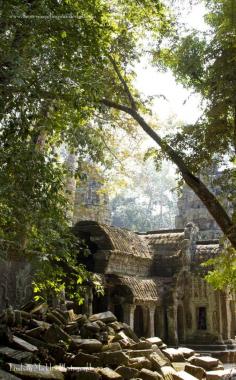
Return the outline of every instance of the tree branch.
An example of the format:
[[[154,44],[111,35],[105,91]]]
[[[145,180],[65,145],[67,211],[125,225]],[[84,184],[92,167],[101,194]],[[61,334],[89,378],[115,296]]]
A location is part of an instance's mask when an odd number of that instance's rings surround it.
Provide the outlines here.
[[[236,228],[231,219],[223,207],[214,195],[215,194],[211,193],[204,183],[191,172],[185,163],[180,155],[168,144],[151,128],[140,114],[134,109],[118,103],[111,101],[107,99],[103,99],[101,103],[110,108],[113,108],[119,110],[128,114],[135,120],[136,120],[143,130],[159,145],[162,150],[168,157],[173,163],[175,163],[182,175],[184,180],[199,198],[201,200],[229,240],[236,249]]]
[[[135,101],[128,86],[126,82],[121,74],[116,62],[115,61],[112,57],[112,56],[108,55],[110,56],[108,56],[119,79],[129,100],[131,107],[133,110],[137,110],[136,102]]]

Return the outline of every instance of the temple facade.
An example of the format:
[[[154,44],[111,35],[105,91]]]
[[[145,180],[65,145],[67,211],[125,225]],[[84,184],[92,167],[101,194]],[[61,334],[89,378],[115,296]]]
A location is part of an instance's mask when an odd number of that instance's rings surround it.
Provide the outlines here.
[[[119,319],[129,324],[134,330],[138,336],[159,336],[167,343],[176,346],[183,343],[192,346],[214,346],[214,349],[226,349],[233,346],[236,333],[236,300],[235,295],[228,292],[215,291],[204,279],[204,273],[200,263],[218,254],[221,248],[218,240],[198,240],[198,228],[192,223],[188,223],[184,229],[153,231],[141,234],[118,228],[113,227],[93,221],[82,221],[75,224],[74,231],[77,236],[85,240],[92,254],[87,258],[87,264],[90,270],[98,274],[103,282],[105,290],[105,296],[99,298],[94,294],[92,289],[88,289],[88,306],[93,313],[108,309],[114,312]]]

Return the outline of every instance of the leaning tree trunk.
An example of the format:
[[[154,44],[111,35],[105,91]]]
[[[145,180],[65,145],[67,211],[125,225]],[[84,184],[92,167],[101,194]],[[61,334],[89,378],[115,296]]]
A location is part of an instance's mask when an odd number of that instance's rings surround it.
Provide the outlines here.
[[[183,178],[188,185],[200,199],[206,207],[209,212],[213,217],[225,235],[229,240],[234,248],[236,248],[236,227],[227,213],[223,207],[214,195],[199,178],[194,175],[187,166],[180,155],[156,133],[147,123],[144,119],[138,112],[135,108],[131,108],[103,98],[102,102],[105,106],[119,110],[124,112],[132,116],[134,120],[136,120],[143,130],[158,144],[161,149],[178,168],[181,173]]]

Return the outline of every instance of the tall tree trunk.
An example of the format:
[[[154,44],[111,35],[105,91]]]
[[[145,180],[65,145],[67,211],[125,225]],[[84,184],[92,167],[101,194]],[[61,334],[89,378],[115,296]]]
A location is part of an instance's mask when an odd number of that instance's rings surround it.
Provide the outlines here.
[[[161,149],[168,157],[178,168],[181,173],[184,180],[204,204],[209,212],[213,217],[225,235],[229,240],[234,248],[236,248],[236,227],[229,216],[224,208],[213,194],[209,190],[203,182],[197,177],[192,173],[185,163],[180,155],[168,144],[150,127],[144,119],[138,112],[135,108],[131,108],[127,106],[116,103],[107,99],[103,99],[102,102],[105,106],[119,110],[124,112],[132,116],[134,120],[136,120],[141,127],[158,145]]]

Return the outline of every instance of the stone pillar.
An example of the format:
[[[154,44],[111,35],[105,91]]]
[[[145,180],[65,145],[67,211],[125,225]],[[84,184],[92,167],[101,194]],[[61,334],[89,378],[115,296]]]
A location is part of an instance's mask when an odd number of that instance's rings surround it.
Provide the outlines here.
[[[228,322],[227,305],[227,298],[225,293],[221,292],[221,308],[222,318],[222,322],[223,332],[222,330],[223,339],[226,340],[228,339]]]
[[[136,305],[130,304],[125,304],[123,305],[124,315],[124,322],[128,324],[131,328],[132,330],[134,327],[134,313]]]
[[[176,308],[173,306],[169,306],[167,309],[168,330],[168,343],[172,345],[177,346],[178,344],[177,324],[176,319]]]
[[[226,304],[227,318],[227,338],[228,340],[232,339],[231,332],[232,315],[231,313],[230,302],[229,298],[226,296],[225,300]]]
[[[150,337],[154,337],[155,335],[155,312],[156,306],[154,305],[150,305],[149,308],[149,322],[150,320],[149,329],[149,335]]]
[[[223,343],[223,327],[222,318],[221,301],[221,295],[220,291],[217,291],[217,309],[218,313],[217,314],[219,319],[218,321],[219,325],[219,329],[218,340],[220,343]]]

